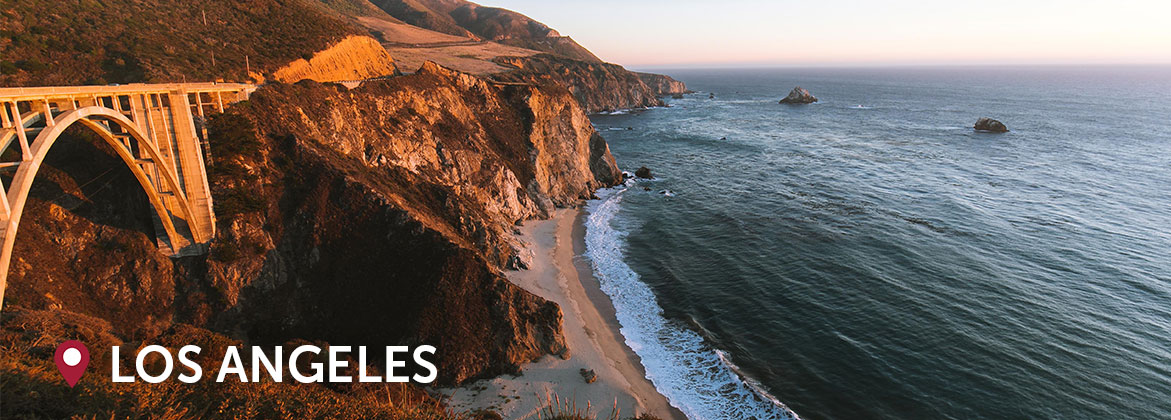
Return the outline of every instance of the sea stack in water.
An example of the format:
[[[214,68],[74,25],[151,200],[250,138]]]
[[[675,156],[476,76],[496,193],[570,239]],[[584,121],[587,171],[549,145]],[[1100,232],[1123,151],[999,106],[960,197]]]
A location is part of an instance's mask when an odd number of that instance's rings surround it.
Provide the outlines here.
[[[782,104],[807,104],[816,102],[819,100],[805,89],[798,86],[793,89],[786,97],[778,102]]]
[[[635,176],[639,178],[648,179],[653,178],[652,174],[650,169],[644,166],[642,166],[635,171]]]
[[[985,117],[980,117],[974,126],[974,129],[978,131],[1001,133],[1009,131],[1003,123],[997,120]]]

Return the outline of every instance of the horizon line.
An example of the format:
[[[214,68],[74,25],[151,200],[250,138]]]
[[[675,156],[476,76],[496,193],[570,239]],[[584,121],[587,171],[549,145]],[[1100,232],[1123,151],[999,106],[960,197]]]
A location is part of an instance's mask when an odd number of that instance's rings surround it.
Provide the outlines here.
[[[1171,67],[1171,61],[1165,62],[1071,62],[1049,63],[1026,63],[1022,62],[1010,63],[856,63],[693,63],[662,64],[646,65],[611,63],[621,65],[630,69],[639,71],[648,70],[675,70],[708,69],[716,70],[725,69],[835,69],[862,68],[1072,68],[1076,67],[1095,68],[1120,68],[1124,67],[1137,68],[1147,67],[1152,68]]]

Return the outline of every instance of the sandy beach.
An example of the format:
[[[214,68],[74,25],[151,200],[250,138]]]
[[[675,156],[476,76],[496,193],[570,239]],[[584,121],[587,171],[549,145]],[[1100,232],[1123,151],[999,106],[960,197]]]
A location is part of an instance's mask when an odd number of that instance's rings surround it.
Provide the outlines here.
[[[441,390],[450,397],[449,404],[456,410],[492,409],[509,419],[536,419],[547,398],[567,399],[583,410],[588,405],[592,414],[608,419],[616,404],[622,418],[648,412],[664,419],[687,419],[680,411],[671,406],[647,378],[637,355],[625,344],[609,298],[601,291],[588,261],[584,257],[584,210],[572,208],[558,210],[554,217],[548,220],[525,222],[519,237],[534,254],[533,263],[529,270],[506,273],[512,282],[559,305],[564,313],[564,331],[571,355],[567,361],[551,355],[524,366],[522,376],[504,376],[470,383],[460,388]],[[588,385],[579,372],[583,368],[593,370],[598,378]]]

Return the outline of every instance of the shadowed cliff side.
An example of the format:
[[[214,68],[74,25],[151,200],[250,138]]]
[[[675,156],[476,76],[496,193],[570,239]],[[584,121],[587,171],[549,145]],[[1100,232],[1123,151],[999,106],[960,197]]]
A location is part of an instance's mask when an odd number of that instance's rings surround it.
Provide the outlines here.
[[[302,337],[339,342],[430,344],[439,346],[439,369],[445,382],[459,382],[472,377],[515,371],[521,363],[549,353],[565,354],[558,307],[507,282],[497,268],[518,259],[509,231],[515,221],[547,215],[552,208],[589,197],[595,188],[616,183],[620,175],[607,148],[574,100],[561,90],[523,86],[499,86],[429,64],[415,75],[370,83],[351,91],[310,82],[269,86],[257,91],[247,105],[212,121],[213,141],[230,144],[258,143],[255,153],[231,153],[235,158],[218,165],[212,179],[222,227],[207,264],[208,281],[224,296],[228,310],[214,324],[229,328],[246,325],[243,335],[262,340]]]

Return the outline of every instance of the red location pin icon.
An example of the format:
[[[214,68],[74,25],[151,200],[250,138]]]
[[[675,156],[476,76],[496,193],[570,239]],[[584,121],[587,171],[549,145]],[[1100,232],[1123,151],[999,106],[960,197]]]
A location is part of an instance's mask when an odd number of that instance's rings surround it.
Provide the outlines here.
[[[87,366],[90,360],[90,356],[87,348],[80,341],[74,340],[70,340],[60,344],[56,350],[54,360],[60,372],[70,387],[74,386],[85,372]]]

